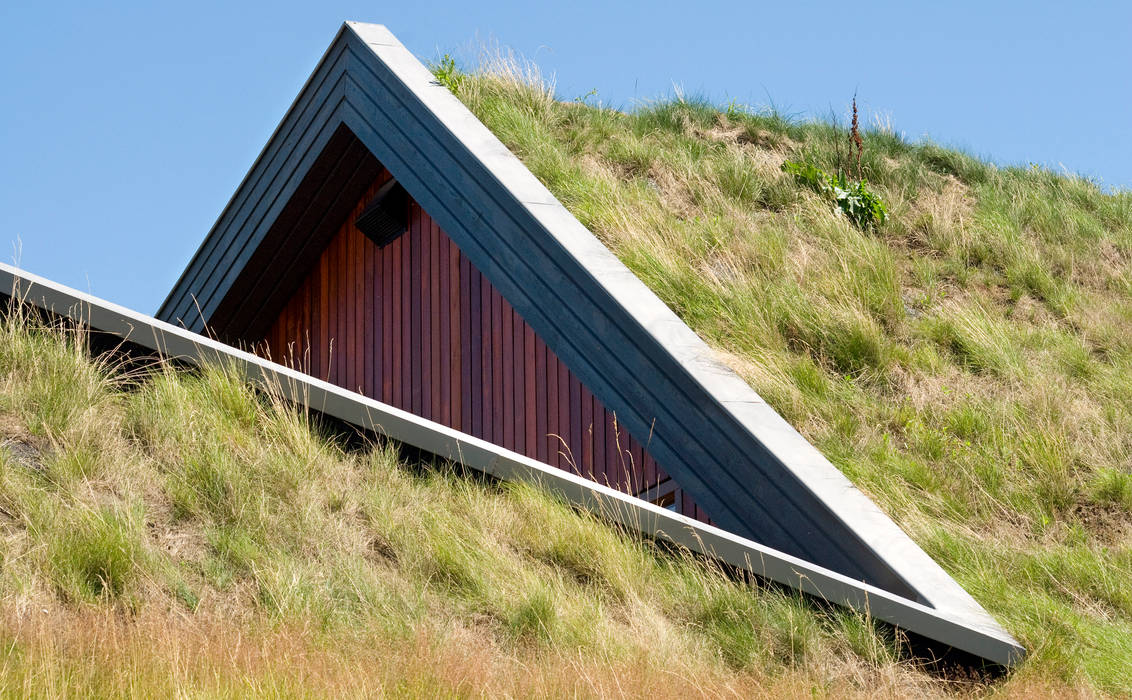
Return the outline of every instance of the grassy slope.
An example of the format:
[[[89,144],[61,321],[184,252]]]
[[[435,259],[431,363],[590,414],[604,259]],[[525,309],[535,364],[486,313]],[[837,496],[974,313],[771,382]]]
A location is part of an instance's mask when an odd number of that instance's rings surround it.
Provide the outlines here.
[[[388,692],[402,694],[585,694],[684,695],[694,687],[712,695],[1005,693],[1132,692],[1125,670],[1132,666],[1132,476],[1132,197],[1101,194],[1089,183],[1044,172],[996,169],[955,152],[867,133],[864,172],[890,205],[892,219],[876,233],[860,233],[778,172],[783,158],[810,159],[831,170],[838,133],[829,128],[675,101],[628,115],[552,100],[547,92],[506,74],[465,79],[457,93],[574,212],[762,394],[869,493],[1033,651],[1019,672],[992,687],[929,676],[902,661],[868,621],[844,612],[820,610],[784,594],[747,588],[684,556],[661,553],[527,489],[494,486],[441,469],[409,468],[387,447],[348,449],[290,409],[255,395],[220,369],[193,376],[161,368],[142,378],[88,358],[75,338],[10,319],[0,334],[0,693],[166,694],[175,687],[206,694]]]
[[[833,173],[847,152],[845,131],[823,123],[794,123],[772,115],[678,100],[647,106],[631,114],[554,100],[535,73],[503,62],[490,74],[460,82],[456,93],[566,205],[769,402],[878,502],[1032,651],[1023,672],[1132,693],[1132,438],[1132,192],[1105,194],[1089,181],[1040,169],[1000,168],[933,144],[911,144],[887,130],[865,133],[862,174],[890,207],[890,219],[876,231],[862,232],[780,171],[784,159],[811,162]]]
[[[893,696],[936,690],[936,682],[900,660],[891,639],[862,616],[839,610],[819,610],[794,596],[739,584],[685,553],[659,551],[528,487],[494,484],[435,465],[407,465],[389,445],[345,446],[293,408],[252,391],[221,367],[194,374],[162,367],[141,374],[89,358],[76,335],[35,327],[16,317],[0,325],[0,697],[61,694],[162,697],[174,694],[241,695],[251,691],[283,696],[353,694],[534,696],[621,693],[687,697],[697,690],[737,697],[827,690],[838,695],[878,688]]]

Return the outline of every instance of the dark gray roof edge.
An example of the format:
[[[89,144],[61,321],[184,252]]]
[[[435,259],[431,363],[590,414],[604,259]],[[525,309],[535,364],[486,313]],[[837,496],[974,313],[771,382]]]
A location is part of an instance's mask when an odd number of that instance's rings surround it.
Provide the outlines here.
[[[528,483],[547,489],[570,502],[644,535],[659,537],[839,605],[846,606],[925,637],[1006,667],[1014,666],[1024,658],[1026,650],[986,614],[971,616],[960,611],[932,608],[694,520],[428,420],[173,325],[0,263],[0,291],[38,308],[112,334],[169,357],[200,364],[219,363],[301,405],[509,481]]]
[[[572,258],[631,315],[641,328],[667,350],[715,401],[736,419],[754,438],[766,446],[823,503],[935,607],[959,612],[996,624],[982,607],[884,513],[738,376],[720,362],[708,345],[571,214],[504,144],[444,86],[382,25],[346,22],[349,27],[468,151],[468,155],[480,162],[507,191],[538,220]]]

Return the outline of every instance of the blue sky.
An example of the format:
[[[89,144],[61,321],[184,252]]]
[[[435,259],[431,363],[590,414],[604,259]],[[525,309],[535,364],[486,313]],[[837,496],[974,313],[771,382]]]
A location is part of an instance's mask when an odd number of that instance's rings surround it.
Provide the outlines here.
[[[595,90],[601,103],[626,108],[682,90],[718,101],[767,106],[802,117],[845,114],[854,91],[868,118],[878,113],[912,140],[927,137],[1006,164],[1036,163],[1097,178],[1109,187],[1132,187],[1132,3],[959,2],[949,3],[619,3],[615,2],[533,3],[376,2],[170,3],[22,3],[8,0],[0,9],[0,258],[10,263],[19,239],[21,267],[147,313],[156,309],[246,172],[344,19],[385,23],[416,55],[429,60],[447,52],[467,60],[484,41],[495,41],[533,59],[557,80],[559,96],[569,99]]]

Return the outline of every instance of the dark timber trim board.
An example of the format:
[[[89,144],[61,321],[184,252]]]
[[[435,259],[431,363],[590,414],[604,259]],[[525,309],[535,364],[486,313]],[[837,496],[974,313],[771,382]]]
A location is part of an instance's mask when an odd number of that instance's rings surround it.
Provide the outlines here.
[[[836,604],[847,606],[932,640],[1007,667],[1023,659],[1024,650],[984,612],[932,607],[862,582],[718,528],[669,511],[642,500],[371,399],[176,326],[146,316],[0,263],[0,295],[7,294],[48,312],[119,337],[168,357],[199,364],[220,363],[308,408],[505,480],[529,483],[547,489],[572,503],[647,536],[663,538],[773,581],[788,585]]]
[[[300,221],[328,221],[333,218],[330,180],[381,163],[437,222],[546,343],[637,439],[649,435],[649,453],[725,530],[789,556],[924,606],[1010,640],[989,615],[897,526],[737,376],[717,361],[711,350],[541,185],[535,177],[381,25],[345,24],[157,315],[198,332],[207,326],[225,337],[238,337],[262,316],[270,300],[261,298],[266,284],[277,298],[287,271],[309,264],[303,252],[315,247]]]

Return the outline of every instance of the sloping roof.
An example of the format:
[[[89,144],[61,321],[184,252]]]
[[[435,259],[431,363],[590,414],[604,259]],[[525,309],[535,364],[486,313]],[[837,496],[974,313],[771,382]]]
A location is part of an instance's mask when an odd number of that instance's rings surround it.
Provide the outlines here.
[[[65,318],[168,358],[199,364],[221,364],[288,400],[359,427],[391,438],[504,480],[527,483],[543,488],[634,532],[665,539],[757,575],[853,609],[998,664],[1013,665],[1022,659],[1025,651],[989,617],[978,618],[945,608],[941,609],[904,598],[671,511],[453,429],[206,337],[0,263],[0,303],[6,303],[5,297],[14,297],[59,318]]]
[[[635,436],[648,436],[651,455],[727,531],[933,609],[1021,651],[984,610],[897,526],[735,374],[718,362],[708,346],[558,202],[505,146],[381,25],[346,23],[158,313],[159,318],[200,332],[206,325],[224,337],[251,337],[313,251],[318,250],[344,201],[353,202],[368,172],[384,165],[554,351]]]

